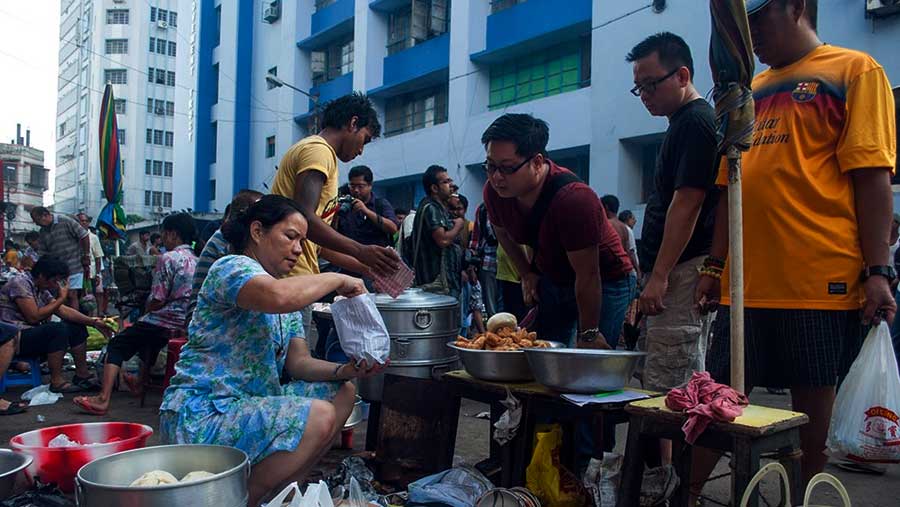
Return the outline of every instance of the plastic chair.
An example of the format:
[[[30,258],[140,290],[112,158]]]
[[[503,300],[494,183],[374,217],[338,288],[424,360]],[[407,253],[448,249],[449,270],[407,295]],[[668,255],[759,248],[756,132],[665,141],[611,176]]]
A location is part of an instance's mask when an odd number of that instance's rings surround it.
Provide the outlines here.
[[[143,366],[147,369],[144,380],[144,388],[140,400],[140,407],[143,408],[145,404],[146,394],[149,389],[154,389],[164,391],[168,387],[170,380],[175,375],[175,365],[180,355],[181,349],[188,342],[183,332],[177,332],[173,331],[167,346],[167,351],[165,372],[162,385],[154,383],[149,371],[152,365],[147,365]]]
[[[27,358],[13,357],[13,363],[21,361],[28,362],[31,370],[29,373],[14,373],[6,371],[0,379],[0,393],[4,393],[8,386],[18,386],[25,385],[35,387],[42,385],[41,367],[39,358]]]

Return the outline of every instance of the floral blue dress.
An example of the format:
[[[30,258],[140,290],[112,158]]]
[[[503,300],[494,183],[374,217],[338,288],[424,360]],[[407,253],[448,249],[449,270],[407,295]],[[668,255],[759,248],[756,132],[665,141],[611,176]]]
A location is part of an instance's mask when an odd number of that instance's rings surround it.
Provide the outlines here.
[[[188,342],[184,347],[160,409],[161,441],[171,444],[211,444],[235,447],[246,452],[254,464],[276,451],[294,451],[300,442],[313,399],[332,400],[343,382],[310,382],[294,381],[282,387],[279,381],[290,339],[304,339],[301,313],[269,314],[242,309],[235,304],[239,290],[254,276],[269,276],[257,261],[241,255],[228,255],[215,262],[202,286],[193,318],[190,325]]]

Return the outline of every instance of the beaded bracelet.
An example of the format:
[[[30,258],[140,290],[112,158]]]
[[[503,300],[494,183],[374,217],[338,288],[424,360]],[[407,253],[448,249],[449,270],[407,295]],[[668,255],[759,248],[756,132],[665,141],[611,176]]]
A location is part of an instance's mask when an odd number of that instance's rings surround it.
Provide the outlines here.
[[[713,278],[717,280],[721,280],[723,271],[718,269],[704,266],[699,269],[700,276],[707,276]]]

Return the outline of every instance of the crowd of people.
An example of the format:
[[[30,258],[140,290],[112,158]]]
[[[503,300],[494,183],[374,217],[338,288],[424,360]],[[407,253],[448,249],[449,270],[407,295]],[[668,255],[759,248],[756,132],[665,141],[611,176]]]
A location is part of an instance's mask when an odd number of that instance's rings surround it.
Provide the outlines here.
[[[509,113],[498,116],[483,133],[485,185],[474,212],[445,167],[433,164],[422,173],[423,199],[408,209],[396,208],[376,191],[372,168],[353,166],[342,186],[337,164],[351,162],[382,129],[370,99],[357,92],[334,100],[324,107],[321,131],[290,146],[279,164],[270,195],[244,189],[236,194],[222,223],[195,256],[196,227],[187,213],[166,216],[159,238],[143,233],[128,254],[159,254],[145,315],[110,341],[99,395],[75,398],[78,408],[91,414],[106,414],[122,362],[139,353],[148,365],[171,336],[186,333],[188,338],[160,410],[163,442],[220,444],[242,448],[251,457],[250,504],[254,505],[287,481],[302,480],[327,449],[351,411],[356,390],[350,380],[380,373],[383,366],[357,364],[344,358],[330,361],[306,342],[314,303],[335,295],[351,297],[367,292],[406,263],[414,272],[414,285],[460,299],[463,333],[481,333],[488,316],[508,311],[543,337],[581,348],[614,349],[629,346],[619,340],[640,322],[639,349],[648,353],[639,375],[645,389],[663,392],[684,385],[695,371],[708,370],[716,381],[729,383],[730,358],[727,166],[719,152],[715,111],[695,88],[692,51],[680,36],[665,32],[647,37],[624,56],[634,71],[634,89],[649,114],[669,120],[638,235],[636,217],[612,193],[603,196],[548,156],[549,125],[529,114]],[[900,238],[900,218],[892,214],[890,177],[897,156],[892,94],[883,69],[865,53],[822,44],[817,35],[815,0],[758,0],[747,3],[756,54],[769,68],[755,77],[756,133],[743,162],[747,386],[791,389],[793,409],[810,414],[810,423],[801,429],[803,476],[807,479],[825,466],[824,444],[836,387],[860,348],[866,325],[895,318],[896,274],[892,255]],[[0,291],[0,369],[17,353],[46,353],[51,371],[51,389],[66,392],[97,387],[83,364],[86,325],[110,333],[104,321],[79,313],[77,291],[100,276],[101,263],[93,253],[89,217],[70,218],[36,207],[31,214],[40,231],[27,237],[30,248],[13,260],[19,272]],[[700,452],[693,463],[692,494],[696,495],[719,456]],[[646,457],[649,465],[671,462],[671,445],[664,441]],[[61,376],[61,356],[71,351],[78,369],[71,383]],[[591,445],[590,428],[578,428],[579,450]],[[0,400],[0,411],[22,411],[19,405]],[[141,379],[126,379],[137,390]]]

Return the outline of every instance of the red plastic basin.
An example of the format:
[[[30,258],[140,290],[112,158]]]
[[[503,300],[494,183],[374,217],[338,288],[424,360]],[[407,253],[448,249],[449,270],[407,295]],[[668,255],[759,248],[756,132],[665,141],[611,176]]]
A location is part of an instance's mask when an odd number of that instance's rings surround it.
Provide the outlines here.
[[[124,451],[145,447],[147,440],[153,433],[153,429],[146,425],[123,422],[99,422],[54,426],[20,434],[9,440],[13,449],[31,455],[34,462],[25,470],[29,481],[38,476],[44,483],[55,482],[63,492],[70,493],[74,491],[74,479],[79,469],[86,464],[98,458]],[[97,445],[56,448],[47,447],[48,443],[60,434],[66,434],[69,439],[84,444],[100,443]]]

